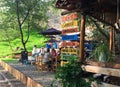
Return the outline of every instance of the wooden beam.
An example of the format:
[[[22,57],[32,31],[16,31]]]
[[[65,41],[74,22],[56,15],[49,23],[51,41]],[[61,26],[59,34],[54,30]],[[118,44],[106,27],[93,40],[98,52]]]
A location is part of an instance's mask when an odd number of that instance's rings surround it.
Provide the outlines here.
[[[113,50],[113,27],[110,27],[110,47],[109,48],[112,53]]]
[[[98,61],[88,60],[88,62],[87,60],[85,64],[87,65],[96,66],[103,67],[116,69],[120,69],[120,63],[117,63],[113,62],[115,63],[111,62],[106,62],[106,63]]]
[[[100,84],[96,82],[92,82],[91,87],[119,87],[116,85],[109,84],[107,83],[101,82],[101,84]]]
[[[75,9],[71,11],[66,10],[61,13],[61,15],[64,15],[76,12],[80,12],[80,9]]]
[[[79,62],[84,61],[84,43],[85,31],[85,24],[86,16],[85,15],[81,15],[81,26],[80,30],[81,28],[80,35],[80,55]]]
[[[95,73],[108,75],[113,76],[120,77],[120,69],[107,68],[103,67],[94,66],[88,65],[82,65],[82,69],[85,71]]]

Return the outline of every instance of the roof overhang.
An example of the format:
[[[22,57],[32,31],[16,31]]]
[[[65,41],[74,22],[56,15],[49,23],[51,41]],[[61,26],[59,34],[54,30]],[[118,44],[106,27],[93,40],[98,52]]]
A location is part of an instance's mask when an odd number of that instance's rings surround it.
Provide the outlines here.
[[[82,13],[83,13],[90,16],[94,17],[94,18],[99,20],[100,21],[108,24],[114,26],[114,25],[116,22],[117,18],[117,14],[119,14],[120,16],[120,8],[118,12],[117,10],[118,8],[118,4],[119,4],[120,7],[120,1],[119,3],[116,1],[118,0],[57,0],[56,5],[56,7],[60,9],[64,9],[68,11],[74,11],[74,10],[79,12]],[[120,17],[119,18],[120,20]]]

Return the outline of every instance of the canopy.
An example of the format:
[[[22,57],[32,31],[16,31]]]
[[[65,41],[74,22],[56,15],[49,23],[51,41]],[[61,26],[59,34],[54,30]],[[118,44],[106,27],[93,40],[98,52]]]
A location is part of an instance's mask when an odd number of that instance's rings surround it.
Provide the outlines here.
[[[53,28],[49,28],[51,29],[48,29],[42,32],[39,32],[39,34],[48,35],[58,35],[62,33],[61,31]]]

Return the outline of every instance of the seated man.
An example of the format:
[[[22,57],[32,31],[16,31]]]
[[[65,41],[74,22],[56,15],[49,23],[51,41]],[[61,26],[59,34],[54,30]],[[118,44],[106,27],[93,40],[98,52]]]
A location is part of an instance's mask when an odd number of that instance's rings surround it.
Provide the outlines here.
[[[39,56],[41,50],[37,48],[37,46],[35,44],[32,51],[32,55],[27,58],[29,59],[27,60],[34,61],[36,56]]]
[[[53,62],[56,62],[56,58],[57,54],[55,49],[53,48],[52,47],[50,54],[51,52],[51,55]]]
[[[47,49],[47,50],[44,55],[43,60],[44,63],[48,65],[48,69],[51,70],[52,68],[52,63],[51,58],[50,49]]]
[[[32,52],[32,57],[35,57],[37,55],[38,56],[40,52],[40,49],[39,52],[36,45],[34,45]]]

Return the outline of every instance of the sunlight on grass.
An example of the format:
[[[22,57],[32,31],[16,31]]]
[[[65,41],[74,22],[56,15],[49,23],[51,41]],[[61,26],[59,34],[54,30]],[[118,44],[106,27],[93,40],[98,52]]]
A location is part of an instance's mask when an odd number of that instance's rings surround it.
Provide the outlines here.
[[[4,56],[8,54],[10,54],[10,49],[8,45],[7,47],[7,42],[0,42],[0,56]]]
[[[0,58],[1,60],[7,63],[13,63],[17,61],[18,61],[18,59],[8,58]]]
[[[15,48],[16,50],[16,46],[17,47],[23,48],[21,41],[18,37],[17,39],[16,39],[12,41],[11,40],[11,44],[13,51],[11,49],[8,42],[0,42],[0,57],[4,57],[10,55],[15,51],[16,52]],[[37,34],[39,33],[33,32],[31,33],[33,34],[31,34],[27,44],[26,45],[27,51],[30,52],[32,51],[33,47],[33,45],[37,45],[38,48],[45,46],[45,41],[49,38],[45,38],[44,36]]]

